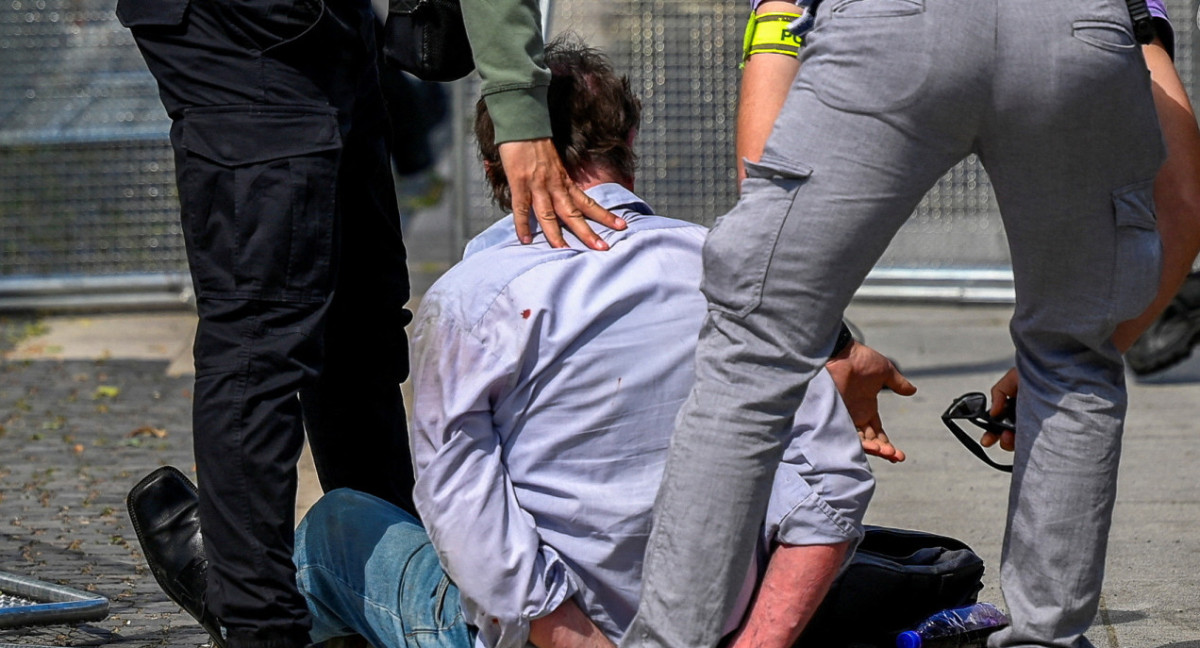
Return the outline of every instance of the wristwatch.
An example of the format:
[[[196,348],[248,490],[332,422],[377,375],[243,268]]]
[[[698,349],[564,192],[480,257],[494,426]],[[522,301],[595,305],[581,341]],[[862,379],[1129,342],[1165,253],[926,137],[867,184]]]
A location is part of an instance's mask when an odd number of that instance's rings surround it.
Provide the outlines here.
[[[843,321],[836,341],[832,351],[829,357],[832,358],[838,356],[844,350],[854,341],[854,337],[847,323]]]

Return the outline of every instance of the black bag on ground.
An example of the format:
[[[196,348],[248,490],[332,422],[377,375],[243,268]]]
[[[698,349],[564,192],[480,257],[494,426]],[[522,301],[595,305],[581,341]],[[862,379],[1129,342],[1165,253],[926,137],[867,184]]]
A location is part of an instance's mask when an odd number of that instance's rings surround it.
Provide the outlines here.
[[[850,564],[834,583],[829,593],[794,648],[857,648],[863,646],[893,646],[896,634],[913,627],[937,611],[973,604],[982,586],[983,560],[964,543],[955,539],[926,532],[867,526],[865,536]]]
[[[385,65],[397,68],[426,81],[448,82],[464,77],[474,69],[472,51],[468,41],[459,0],[390,0],[388,15],[385,22],[383,48]]]

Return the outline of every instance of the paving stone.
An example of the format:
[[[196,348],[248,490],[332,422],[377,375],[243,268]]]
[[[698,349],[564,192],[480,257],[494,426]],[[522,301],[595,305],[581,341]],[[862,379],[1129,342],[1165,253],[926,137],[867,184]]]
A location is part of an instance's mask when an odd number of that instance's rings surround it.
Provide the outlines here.
[[[124,496],[139,478],[160,465],[174,464],[190,474],[192,466],[190,423],[191,377],[166,377],[166,362],[129,360],[73,361],[38,360],[0,363],[0,527],[0,570],[103,595],[110,600],[110,614],[104,621],[0,630],[0,643],[58,646],[151,646],[191,648],[207,643],[207,634],[160,590],[144,563],[125,509]],[[148,430],[163,430],[161,438]]]

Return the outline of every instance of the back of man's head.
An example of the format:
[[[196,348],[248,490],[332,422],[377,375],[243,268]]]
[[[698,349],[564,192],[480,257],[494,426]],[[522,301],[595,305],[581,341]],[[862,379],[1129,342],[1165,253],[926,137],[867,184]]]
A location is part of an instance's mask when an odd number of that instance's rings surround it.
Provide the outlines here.
[[[640,121],[641,103],[632,91],[627,77],[616,74],[606,56],[596,49],[588,47],[572,36],[561,36],[546,45],[544,60],[552,75],[548,96],[553,142],[568,174],[574,182],[601,173],[621,182],[632,182],[636,163],[632,142]],[[501,164],[492,121],[484,101],[480,98],[476,107],[475,131],[488,182],[496,202],[502,209],[511,209],[511,191]]]

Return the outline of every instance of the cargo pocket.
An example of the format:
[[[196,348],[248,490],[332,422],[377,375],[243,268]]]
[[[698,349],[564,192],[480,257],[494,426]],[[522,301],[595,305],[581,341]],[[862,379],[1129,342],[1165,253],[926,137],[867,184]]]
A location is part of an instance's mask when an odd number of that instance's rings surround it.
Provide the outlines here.
[[[1117,190],[1113,195],[1115,227],[1115,255],[1112,273],[1111,318],[1114,323],[1128,320],[1140,314],[1156,295],[1161,272],[1162,254],[1161,240],[1157,231],[1152,195],[1154,181],[1147,181]]]
[[[144,27],[165,27],[181,25],[191,0],[118,0],[116,8],[116,15],[121,25],[127,28]]]
[[[342,147],[335,111],[252,107],[189,109],[178,123],[182,165],[179,174],[182,217],[197,294],[202,297],[259,299],[308,302],[324,300],[331,289],[338,158]]]
[[[708,299],[709,308],[739,317],[747,315],[761,304],[763,285],[783,225],[790,211],[798,189],[812,173],[811,168],[797,162],[765,154],[759,162],[744,161],[747,177],[743,185],[743,197],[731,212],[719,219],[706,239],[703,252],[704,276],[701,289]]]
[[[868,113],[896,110],[916,100],[931,71],[932,63],[929,43],[937,39],[929,31],[924,0],[837,0],[829,5],[827,21],[820,26],[822,36],[811,38],[804,65],[806,77],[823,103],[849,112]]]

